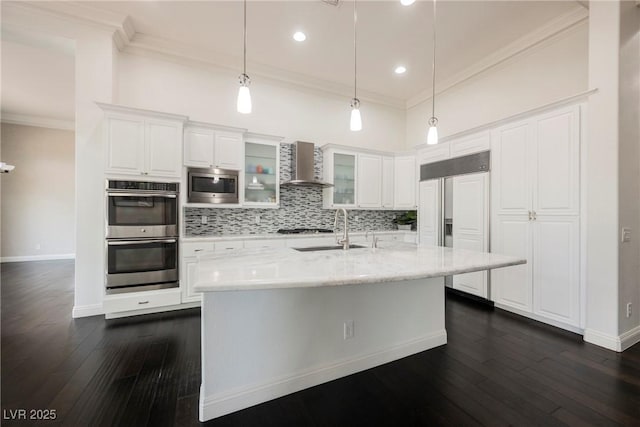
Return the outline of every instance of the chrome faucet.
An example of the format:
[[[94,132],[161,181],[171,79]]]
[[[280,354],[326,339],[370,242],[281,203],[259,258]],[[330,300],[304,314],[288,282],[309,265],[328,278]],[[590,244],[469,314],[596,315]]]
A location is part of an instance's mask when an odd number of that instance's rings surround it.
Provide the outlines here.
[[[350,245],[348,233],[348,217],[347,212],[345,208],[338,208],[335,213],[334,222],[334,234],[337,229],[337,224],[339,212],[342,211],[344,216],[344,223],[343,238],[341,239],[336,238],[336,243],[343,246],[343,250],[348,250]]]
[[[371,248],[377,248],[378,242],[379,241],[378,237],[375,236],[375,231],[371,231],[372,236],[372,241]],[[365,234],[365,240],[368,240],[368,236],[370,232],[370,231],[366,231]]]

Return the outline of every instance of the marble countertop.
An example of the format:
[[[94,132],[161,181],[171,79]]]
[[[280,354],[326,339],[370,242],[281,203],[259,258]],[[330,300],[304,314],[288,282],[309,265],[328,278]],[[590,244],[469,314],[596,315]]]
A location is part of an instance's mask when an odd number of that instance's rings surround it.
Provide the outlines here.
[[[302,238],[325,237],[334,237],[334,233],[310,233],[290,234],[268,233],[263,233],[261,234],[225,235],[209,236],[189,236],[181,237],[180,241],[186,243],[191,242],[220,241],[243,240],[278,239],[295,239]],[[411,231],[407,230],[385,230],[383,231],[375,231],[376,236],[381,236],[385,235],[410,233],[415,236],[417,232],[415,230]],[[348,235],[359,237],[365,235],[365,232],[353,231],[355,232],[350,231]]]
[[[292,248],[266,249],[245,249],[226,253],[207,255],[198,258],[197,277],[194,290],[198,292],[317,287],[387,282],[444,276],[516,265],[526,263],[526,259],[510,256],[441,247],[425,246],[395,242],[385,242],[383,246],[376,249],[368,248],[355,248],[347,251],[339,250],[299,252]]]

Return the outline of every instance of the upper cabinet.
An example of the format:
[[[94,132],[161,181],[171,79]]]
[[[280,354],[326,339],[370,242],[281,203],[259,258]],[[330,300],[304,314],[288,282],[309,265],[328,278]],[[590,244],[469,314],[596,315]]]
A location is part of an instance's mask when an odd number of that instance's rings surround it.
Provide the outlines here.
[[[416,209],[416,192],[418,185],[419,177],[417,173],[416,160],[415,156],[397,156],[394,162],[394,207],[397,209],[407,209],[411,210]]]
[[[106,104],[98,104],[105,112],[104,130],[105,134],[105,172],[109,174],[139,175],[153,177],[179,178],[181,174],[183,125],[186,117],[129,108]]]
[[[395,157],[389,153],[360,150],[354,151],[337,146],[324,146],[323,163],[324,180],[335,185],[324,189],[324,208],[373,209],[415,209],[417,181],[415,157],[410,155]]]
[[[217,126],[204,123],[192,122],[188,122],[185,128],[184,159],[184,165],[194,167],[227,169],[238,170],[242,169],[243,161],[243,129],[236,129]]]
[[[490,150],[491,146],[491,134],[488,130],[456,138],[434,145],[425,145],[419,148],[417,156],[418,162],[418,166],[452,158],[459,157],[484,151]]]
[[[279,175],[280,142],[283,138],[249,133],[245,135],[245,147],[244,151],[245,155],[244,174],[244,206],[259,207],[278,207],[280,199],[279,194],[279,188],[280,184]]]
[[[356,199],[357,153],[333,148],[326,149],[323,156],[324,160],[323,165],[324,181],[335,185],[331,187],[324,188],[324,208],[357,208]]]

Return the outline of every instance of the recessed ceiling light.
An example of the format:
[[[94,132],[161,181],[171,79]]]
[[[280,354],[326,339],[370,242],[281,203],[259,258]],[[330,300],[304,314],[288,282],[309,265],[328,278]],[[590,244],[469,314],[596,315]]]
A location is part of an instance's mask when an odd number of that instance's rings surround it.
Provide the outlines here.
[[[408,6],[414,3],[416,1],[414,0],[400,0],[401,4],[404,6]]]
[[[394,71],[397,74],[403,74],[407,71],[406,67],[402,66],[397,66]]]
[[[295,40],[301,42],[306,40],[306,35],[302,32],[298,31],[293,34],[294,41]]]

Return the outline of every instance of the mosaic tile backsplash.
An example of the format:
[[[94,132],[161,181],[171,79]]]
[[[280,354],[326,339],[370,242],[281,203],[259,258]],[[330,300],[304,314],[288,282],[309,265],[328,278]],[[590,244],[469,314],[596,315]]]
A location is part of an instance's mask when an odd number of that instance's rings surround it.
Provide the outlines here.
[[[209,236],[275,233],[278,229],[305,228],[333,228],[334,210],[322,208],[322,187],[284,187],[280,186],[280,209],[264,209],[192,208],[187,206],[184,210],[186,236]],[[349,210],[349,231],[386,230],[393,230],[397,227],[392,222],[395,216],[406,211],[373,210]],[[281,143],[280,156],[280,181],[284,182],[290,180],[291,162],[291,145]],[[314,171],[317,179],[322,179],[322,151],[316,147]],[[208,224],[201,224],[201,216],[208,216]],[[260,224],[256,224],[256,215],[260,215]]]

